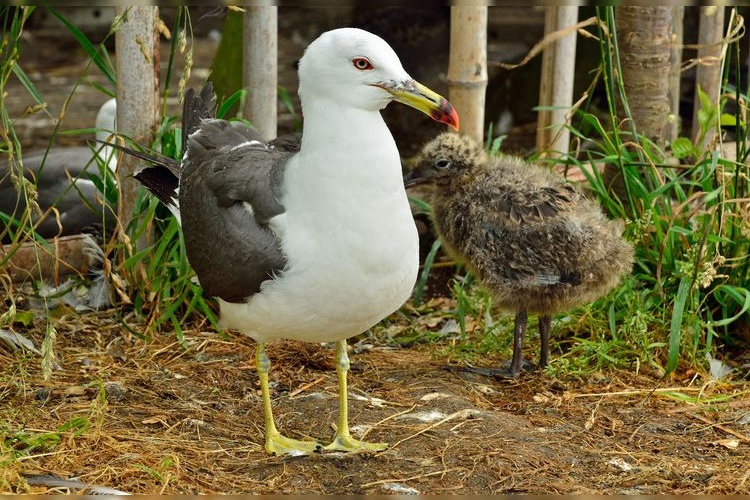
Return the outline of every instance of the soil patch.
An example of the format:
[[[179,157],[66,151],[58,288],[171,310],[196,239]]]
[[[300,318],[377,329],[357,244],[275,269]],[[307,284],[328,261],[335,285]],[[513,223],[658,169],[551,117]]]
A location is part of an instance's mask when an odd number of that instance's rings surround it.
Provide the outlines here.
[[[0,423],[0,436],[28,455],[2,470],[0,480],[8,492],[50,493],[69,490],[40,485],[27,486],[22,478],[49,474],[134,493],[314,493],[318,494],[455,493],[750,494],[750,472],[747,467],[750,442],[750,397],[737,385],[701,382],[697,376],[680,383],[622,371],[604,373],[584,379],[554,379],[541,372],[529,372],[517,381],[495,381],[444,368],[449,362],[446,346],[418,344],[406,349],[393,348],[369,336],[352,345],[350,384],[350,420],[354,436],[391,443],[387,451],[376,454],[324,454],[293,458],[269,457],[263,450],[263,425],[252,341],[239,335],[221,335],[198,328],[185,331],[186,350],[169,334],[145,341],[129,333],[143,327],[111,312],[84,315],[68,314],[56,320],[58,366],[49,382],[41,379],[38,356],[25,357],[0,346]],[[269,345],[268,353],[273,362],[272,393],[278,426],[289,437],[330,440],[337,414],[337,386],[331,346],[280,341]],[[42,329],[24,332],[40,346]],[[31,440],[45,433],[55,437]]]

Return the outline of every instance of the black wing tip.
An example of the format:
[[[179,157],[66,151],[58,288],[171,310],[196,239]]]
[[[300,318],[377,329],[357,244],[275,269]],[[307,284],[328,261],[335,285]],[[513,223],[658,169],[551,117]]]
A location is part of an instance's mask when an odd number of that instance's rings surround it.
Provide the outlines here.
[[[179,180],[169,168],[162,165],[156,165],[143,168],[134,174],[134,178],[145,187],[165,205],[170,206],[177,207],[177,190],[179,186]]]
[[[209,79],[198,94],[192,87],[186,90],[183,108],[183,136],[186,140],[189,135],[199,128],[202,121],[206,119],[215,118],[216,114],[216,96],[213,84]]]
[[[97,140],[96,142],[102,142],[120,151],[150,163],[152,164],[141,169],[132,176],[145,187],[161,201],[167,205],[176,206],[177,192],[179,181],[180,165],[176,160],[156,152],[145,153],[120,145]]]

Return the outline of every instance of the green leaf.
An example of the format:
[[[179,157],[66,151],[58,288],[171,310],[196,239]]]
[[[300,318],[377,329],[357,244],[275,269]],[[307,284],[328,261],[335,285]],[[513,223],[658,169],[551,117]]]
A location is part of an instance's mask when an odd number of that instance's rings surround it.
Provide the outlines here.
[[[713,106],[707,94],[698,84],[697,88],[697,92],[699,99],[702,110],[710,110]]]
[[[13,319],[13,323],[22,325],[27,327],[32,325],[34,316],[32,311],[17,311]]]
[[[493,139],[491,143],[490,149],[490,153],[493,154],[497,154],[500,150],[502,143],[508,135],[504,134]]]
[[[725,292],[728,295],[732,297],[737,304],[742,304],[742,308],[738,313],[731,317],[716,321],[711,322],[713,327],[721,327],[730,324],[738,319],[750,309],[750,290],[745,289],[728,285],[720,285],[717,291]]]
[[[671,142],[671,149],[673,154],[676,158],[681,159],[685,158],[693,154],[694,150],[694,146],[692,142],[688,138],[684,137],[680,137]]]
[[[431,204],[425,201],[420,198],[412,197],[410,195],[409,199],[410,203],[416,207],[415,213],[422,214],[432,214],[432,208]]]
[[[711,117],[711,113],[705,109],[702,108],[697,111],[697,119],[702,131],[706,129],[710,121]]]
[[[19,80],[22,85],[29,93],[43,112],[50,118],[54,118],[48,110],[45,99],[41,93],[21,67],[16,63],[14,63],[12,69],[13,73]]]
[[[704,195],[704,203],[709,204],[709,202],[713,201],[717,198],[724,192],[725,188],[724,186],[720,186],[715,189],[709,192]]]
[[[295,132],[301,132],[302,126],[302,122],[301,118],[297,115],[295,107],[291,97],[290,97],[289,93],[285,87],[279,85],[277,88],[277,92],[280,99],[284,105],[287,111],[291,114],[294,119],[295,126],[294,128]]]
[[[668,231],[674,233],[684,235],[693,235],[695,232],[691,229],[686,228],[681,226],[671,226]]]
[[[720,116],[720,125],[723,126],[737,126],[738,122],[738,118],[737,116],[726,113],[722,113]]]
[[[247,92],[245,89],[240,89],[235,92],[227,98],[224,101],[218,109],[216,117],[219,118],[225,118],[226,114],[230,111],[234,104],[244,98]]]
[[[90,424],[89,420],[85,417],[73,417],[67,422],[59,426],[57,429],[58,432],[65,432],[72,431],[75,437],[81,436],[84,433],[90,428]]]

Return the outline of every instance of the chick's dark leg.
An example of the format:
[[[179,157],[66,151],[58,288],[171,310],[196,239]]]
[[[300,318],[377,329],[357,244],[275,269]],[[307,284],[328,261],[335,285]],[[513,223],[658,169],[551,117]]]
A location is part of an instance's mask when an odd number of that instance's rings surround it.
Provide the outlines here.
[[[517,378],[521,371],[524,364],[522,351],[527,324],[527,314],[525,310],[521,310],[516,314],[515,319],[513,349],[513,356],[509,366],[506,361],[505,366],[498,368],[486,368],[469,366],[460,369],[463,371],[474,373],[489,377],[502,378]]]
[[[513,356],[510,367],[510,376],[516,378],[520,373],[523,356],[522,352],[527,323],[527,315],[526,310],[522,309],[515,315],[514,337]]]
[[[541,315],[539,318],[539,326],[541,346],[539,366],[542,370],[548,365],[549,359],[549,344],[551,324],[551,315]]]

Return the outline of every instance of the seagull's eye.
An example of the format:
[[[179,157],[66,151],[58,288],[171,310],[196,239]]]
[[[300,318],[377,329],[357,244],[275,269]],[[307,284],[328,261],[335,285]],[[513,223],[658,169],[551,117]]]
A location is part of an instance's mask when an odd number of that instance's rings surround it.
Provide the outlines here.
[[[448,169],[451,165],[451,161],[448,159],[444,158],[440,158],[436,160],[434,164],[435,168],[439,170],[443,170]]]
[[[359,70],[371,70],[375,68],[373,66],[367,58],[363,57],[357,57],[352,60],[354,67]]]

